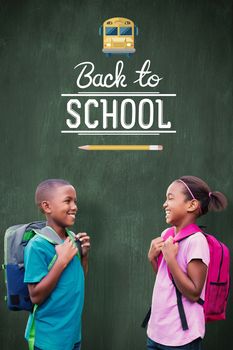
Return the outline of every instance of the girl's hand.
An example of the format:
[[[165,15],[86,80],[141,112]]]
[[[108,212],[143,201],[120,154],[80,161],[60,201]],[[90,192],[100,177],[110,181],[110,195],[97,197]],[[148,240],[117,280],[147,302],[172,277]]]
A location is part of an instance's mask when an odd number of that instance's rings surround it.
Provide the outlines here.
[[[165,260],[167,264],[172,260],[174,260],[176,258],[178,251],[178,243],[173,244],[173,237],[169,237],[164,243],[164,244],[162,248],[162,252]]]
[[[68,236],[64,242],[64,243],[58,245],[57,244],[55,248],[58,256],[57,260],[59,260],[63,265],[67,266],[69,263],[77,253],[78,249],[77,248],[70,239]]]
[[[148,258],[150,262],[151,262],[158,257],[161,251],[164,244],[164,242],[162,237],[159,237],[152,240],[151,243],[148,254]]]
[[[90,237],[86,234],[88,233],[83,232],[82,233],[78,233],[76,236],[76,237],[81,243],[82,252],[82,256],[84,257],[88,256],[88,255],[90,248]]]

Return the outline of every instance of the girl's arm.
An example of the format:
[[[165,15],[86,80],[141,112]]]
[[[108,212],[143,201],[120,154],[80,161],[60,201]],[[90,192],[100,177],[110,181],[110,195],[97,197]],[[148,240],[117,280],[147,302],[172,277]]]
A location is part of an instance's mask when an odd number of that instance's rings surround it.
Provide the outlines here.
[[[177,262],[176,257],[178,250],[178,244],[173,244],[172,239],[168,239],[164,244],[162,251],[170,272],[179,291],[186,297],[190,300],[195,302],[199,300],[205,282],[207,271],[207,267],[205,263],[200,259],[194,259],[189,262],[187,269],[187,274],[181,269]]]
[[[190,300],[195,302],[199,300],[205,282],[207,271],[207,266],[199,259],[194,259],[188,264],[187,273],[186,275],[180,268],[176,260],[172,261],[168,263],[168,267],[173,277],[175,283],[179,291],[186,297]]]
[[[53,266],[46,276],[38,283],[29,283],[28,286],[30,297],[33,304],[37,304],[39,305],[44,302],[47,297],[49,296],[56,286],[59,279],[62,273],[66,267],[73,258],[77,253],[78,249],[73,244],[68,237],[63,244],[56,246],[57,258]]]
[[[148,253],[148,258],[151,263],[153,269],[155,273],[157,273],[158,267],[157,259],[160,253],[163,246],[164,242],[162,237],[159,237],[153,240],[152,240]]]

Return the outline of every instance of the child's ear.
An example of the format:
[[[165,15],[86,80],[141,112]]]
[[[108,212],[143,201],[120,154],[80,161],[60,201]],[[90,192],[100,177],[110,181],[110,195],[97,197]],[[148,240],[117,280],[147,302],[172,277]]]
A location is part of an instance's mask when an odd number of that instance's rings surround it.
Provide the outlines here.
[[[190,212],[194,212],[201,207],[200,206],[200,205],[198,200],[194,199],[190,201],[189,200],[189,205],[187,211]]]
[[[40,207],[42,211],[46,214],[50,214],[51,212],[51,207],[49,201],[43,201],[40,203]]]

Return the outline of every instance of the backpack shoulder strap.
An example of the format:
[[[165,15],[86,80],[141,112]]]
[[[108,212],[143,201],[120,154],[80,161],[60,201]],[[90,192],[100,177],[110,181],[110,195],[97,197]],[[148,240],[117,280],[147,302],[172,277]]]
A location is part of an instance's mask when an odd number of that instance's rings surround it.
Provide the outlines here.
[[[63,242],[63,241],[59,236],[51,227],[47,226],[43,227],[45,228],[39,229],[33,229],[34,232],[39,236],[50,242],[50,243],[55,245],[62,244]]]
[[[171,227],[167,229],[164,231],[164,234],[162,234],[162,237],[164,241],[170,237],[170,236],[174,237],[175,235],[175,228],[173,227]]]
[[[68,235],[74,244],[77,246],[78,250],[77,255],[80,260],[82,257],[82,251],[81,244],[80,240],[76,239],[75,233],[70,230],[66,229],[66,231]]]
[[[191,224],[181,229],[181,230],[174,238],[174,242],[179,242],[188,237],[198,232],[203,232],[201,228],[197,225],[195,224]]]
[[[37,229],[38,230],[33,229],[36,234],[50,242],[51,244],[55,245],[62,244],[63,242],[63,241],[55,231],[49,226],[45,226],[45,227],[39,230]],[[82,252],[81,245],[80,241],[76,239],[75,234],[70,230],[66,229],[66,232],[67,234],[73,242],[77,246],[78,250],[77,256],[81,259],[82,255]]]
[[[184,331],[188,329],[188,325],[187,320],[184,309],[182,299],[182,295],[180,291],[179,291],[171,274],[169,270],[168,271],[169,276],[172,280],[173,284],[175,288],[176,293],[178,310],[182,327]],[[202,232],[201,228],[195,224],[191,224],[181,230],[174,238],[174,242],[179,242],[192,235],[198,232]],[[203,305],[203,302],[200,298],[198,301],[199,304]]]

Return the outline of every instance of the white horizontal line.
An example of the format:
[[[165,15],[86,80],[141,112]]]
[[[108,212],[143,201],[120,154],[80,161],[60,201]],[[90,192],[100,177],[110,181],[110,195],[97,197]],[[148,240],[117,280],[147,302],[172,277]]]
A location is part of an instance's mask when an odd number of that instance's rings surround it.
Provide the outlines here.
[[[116,133],[112,134],[108,132],[104,132],[102,133],[95,134],[93,133],[94,134],[88,133],[76,133],[79,135],[84,135],[88,136],[95,135],[99,135],[97,136],[103,135],[120,136],[125,136],[129,135],[134,136],[153,135],[157,135],[158,137],[159,133],[144,134],[140,133]]]
[[[145,94],[143,93],[148,94],[160,94],[160,92],[150,91],[114,91],[116,92],[112,91],[106,91],[98,92],[100,91],[93,92],[89,92],[90,91],[86,92],[79,92],[76,94],[84,94],[88,93],[93,94],[98,93],[115,94],[123,94],[127,93],[142,94],[140,93]]]
[[[162,131],[158,130],[150,131],[86,131],[68,130],[61,130],[61,133],[71,133],[87,135],[158,135],[161,133],[176,133],[176,130]]]
[[[86,93],[68,94],[61,94],[61,96],[66,97],[79,97],[98,96],[139,96],[155,96],[159,97],[161,96],[168,97],[172,97],[177,95],[175,94],[165,94],[146,92],[105,92],[97,93],[93,92],[90,92]]]

